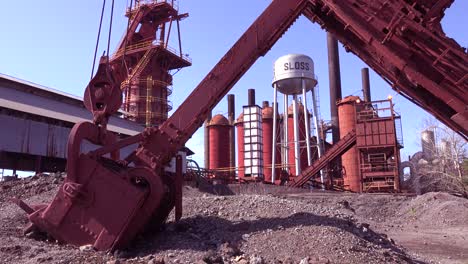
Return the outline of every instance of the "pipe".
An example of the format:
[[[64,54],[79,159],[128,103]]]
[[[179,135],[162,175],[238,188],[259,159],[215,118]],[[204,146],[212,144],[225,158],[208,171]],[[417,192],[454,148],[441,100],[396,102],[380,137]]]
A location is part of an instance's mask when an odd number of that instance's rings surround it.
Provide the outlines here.
[[[371,97],[370,84],[369,73],[369,69],[367,68],[362,68],[361,72],[362,78],[362,86],[364,101],[367,102],[371,102]]]
[[[308,166],[311,166],[312,162],[311,148],[310,145],[310,134],[309,117],[307,105],[306,92],[306,81],[303,77],[302,82],[302,91],[303,97],[302,99],[303,103],[304,111],[305,133],[306,138],[307,156],[307,162]]]
[[[234,94],[228,94],[227,98],[228,102],[228,117],[229,123],[231,127],[229,131],[229,138],[230,164],[230,168],[234,168],[235,166],[235,158],[236,160],[235,151],[235,129],[234,125],[235,115],[235,98]],[[235,175],[235,171],[234,169],[234,173]]]
[[[250,106],[254,106],[256,104],[255,101],[255,89],[248,89],[248,105]]]
[[[204,154],[204,165],[207,170],[210,166],[209,158],[210,154],[209,151],[210,147],[209,140],[209,123],[211,120],[212,116],[212,112],[210,110],[207,115],[207,117],[205,121],[204,138],[204,146],[205,150]]]
[[[296,176],[299,176],[301,172],[300,152],[299,135],[298,118],[297,99],[297,95],[294,94],[292,104],[293,102],[293,116],[294,136],[294,142],[295,166],[295,170]]]
[[[274,94],[273,99],[274,97],[273,106],[273,122],[272,147],[272,168],[271,181],[274,185],[276,174],[275,176],[276,148],[276,142],[277,122],[277,86],[275,82],[274,87]]]
[[[339,58],[338,43],[334,36],[330,33],[327,33],[328,60],[329,72],[329,76],[330,88],[329,86],[330,94],[330,108],[332,127],[332,139],[334,144],[340,140],[339,124],[337,104],[336,102],[342,98]]]
[[[286,94],[284,94],[284,106],[283,121],[284,137],[283,141],[284,147],[283,149],[284,151],[283,155],[284,159],[283,165],[284,163],[285,165],[289,163],[288,159],[289,157],[288,148],[289,150],[288,133],[288,106],[289,104],[288,99],[288,95]],[[289,166],[285,166],[286,170],[289,170]]]

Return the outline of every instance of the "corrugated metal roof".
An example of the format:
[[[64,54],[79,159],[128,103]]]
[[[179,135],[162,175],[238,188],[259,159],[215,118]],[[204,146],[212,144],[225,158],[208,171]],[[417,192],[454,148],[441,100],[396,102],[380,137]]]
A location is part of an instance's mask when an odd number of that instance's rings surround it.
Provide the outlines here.
[[[81,98],[63,92],[6,75],[0,73],[0,79],[7,80],[19,84],[15,88],[11,87],[4,82],[0,82],[0,106],[14,110],[64,121],[74,123],[85,121],[92,121],[92,114],[83,106]],[[140,124],[114,116],[112,116],[109,121],[108,130],[127,135],[134,135],[144,130]],[[61,100],[60,98],[69,100],[76,101],[76,103],[68,103]],[[35,93],[28,92],[33,89],[39,92]]]

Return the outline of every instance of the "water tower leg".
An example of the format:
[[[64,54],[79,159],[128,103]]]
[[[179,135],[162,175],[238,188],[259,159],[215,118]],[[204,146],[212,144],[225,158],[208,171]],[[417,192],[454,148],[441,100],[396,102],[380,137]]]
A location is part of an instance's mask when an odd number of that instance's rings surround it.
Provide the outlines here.
[[[292,104],[293,102],[293,117],[294,135],[295,165],[295,170],[296,176],[299,176],[301,172],[300,152],[299,135],[298,118],[297,99],[297,95],[294,94]]]
[[[271,181],[274,185],[275,181],[275,176],[276,149],[277,141],[276,143],[277,134],[276,136],[277,130],[277,86],[275,82],[274,86],[273,107],[273,123],[272,150],[272,174]]]
[[[303,98],[302,98],[304,109],[304,116],[306,140],[307,154],[307,162],[308,166],[311,166],[312,162],[311,152],[310,141],[310,134],[309,119],[309,115],[307,106],[306,91],[305,79],[302,79],[302,88]]]
[[[288,108],[289,104],[288,99],[288,95],[286,94],[284,94],[284,107],[283,120],[284,138],[283,142],[284,146],[284,154],[283,156],[284,160],[283,164],[286,165],[284,169],[288,171],[289,173],[289,159],[288,161],[289,156],[288,149],[289,149],[288,134]]]

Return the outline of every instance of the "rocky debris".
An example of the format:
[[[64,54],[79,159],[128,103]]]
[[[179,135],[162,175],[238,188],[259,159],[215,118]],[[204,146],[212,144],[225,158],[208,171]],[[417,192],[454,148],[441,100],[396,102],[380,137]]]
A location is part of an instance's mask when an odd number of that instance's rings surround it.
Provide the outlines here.
[[[235,188],[226,196],[203,193],[191,187],[184,187],[184,216],[178,224],[170,220],[160,233],[137,238],[129,248],[111,253],[95,251],[91,245],[80,247],[59,244],[55,241],[24,236],[21,231],[27,223],[26,215],[15,205],[7,201],[15,195],[29,203],[43,203],[51,200],[63,179],[63,174],[40,176],[14,181],[0,183],[0,263],[105,263],[112,264],[135,263],[153,264],[176,263],[234,263],[238,264],[263,263],[428,263],[436,262],[449,263],[465,260],[461,254],[437,258],[409,250],[396,243],[388,234],[406,230],[405,222],[418,226],[420,230],[429,230],[434,220],[442,228],[468,228],[466,221],[468,212],[467,200],[440,193],[436,193],[415,197],[388,194],[382,195],[338,193],[318,191],[297,193],[274,186],[257,185],[261,193],[256,195],[254,186]],[[450,235],[445,239],[454,239]],[[224,192],[230,188],[223,187]],[[426,242],[425,247],[432,246]]]
[[[412,199],[406,206],[401,208],[397,213],[397,216],[404,221],[416,224],[419,222],[426,223],[430,223],[431,225],[444,226],[450,226],[466,224],[468,221],[468,199],[457,197],[446,193],[438,192],[430,192]]]
[[[8,202],[12,198],[26,198],[31,197],[37,195],[42,196],[42,194],[53,190],[55,191],[59,184],[63,182],[65,175],[64,173],[54,173],[52,174],[39,174],[31,177],[23,178],[19,178],[15,180],[0,183],[0,203]]]

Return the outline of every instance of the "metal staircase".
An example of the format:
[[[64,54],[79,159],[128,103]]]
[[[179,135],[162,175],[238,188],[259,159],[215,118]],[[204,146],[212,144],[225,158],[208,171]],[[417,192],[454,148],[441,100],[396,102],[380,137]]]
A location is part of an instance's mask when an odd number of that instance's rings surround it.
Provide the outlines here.
[[[328,164],[330,162],[347,151],[353,146],[355,145],[356,141],[356,134],[355,130],[353,130],[331,147],[322,157],[315,161],[312,165],[307,168],[297,177],[288,185],[294,187],[300,187],[308,181],[321,170],[325,168]]]
[[[146,52],[135,67],[135,68],[132,72],[124,82],[122,82],[121,86],[122,90],[124,88],[131,83],[133,79],[141,74],[141,73],[146,67],[150,61],[156,49],[155,48],[151,48],[146,51]]]

